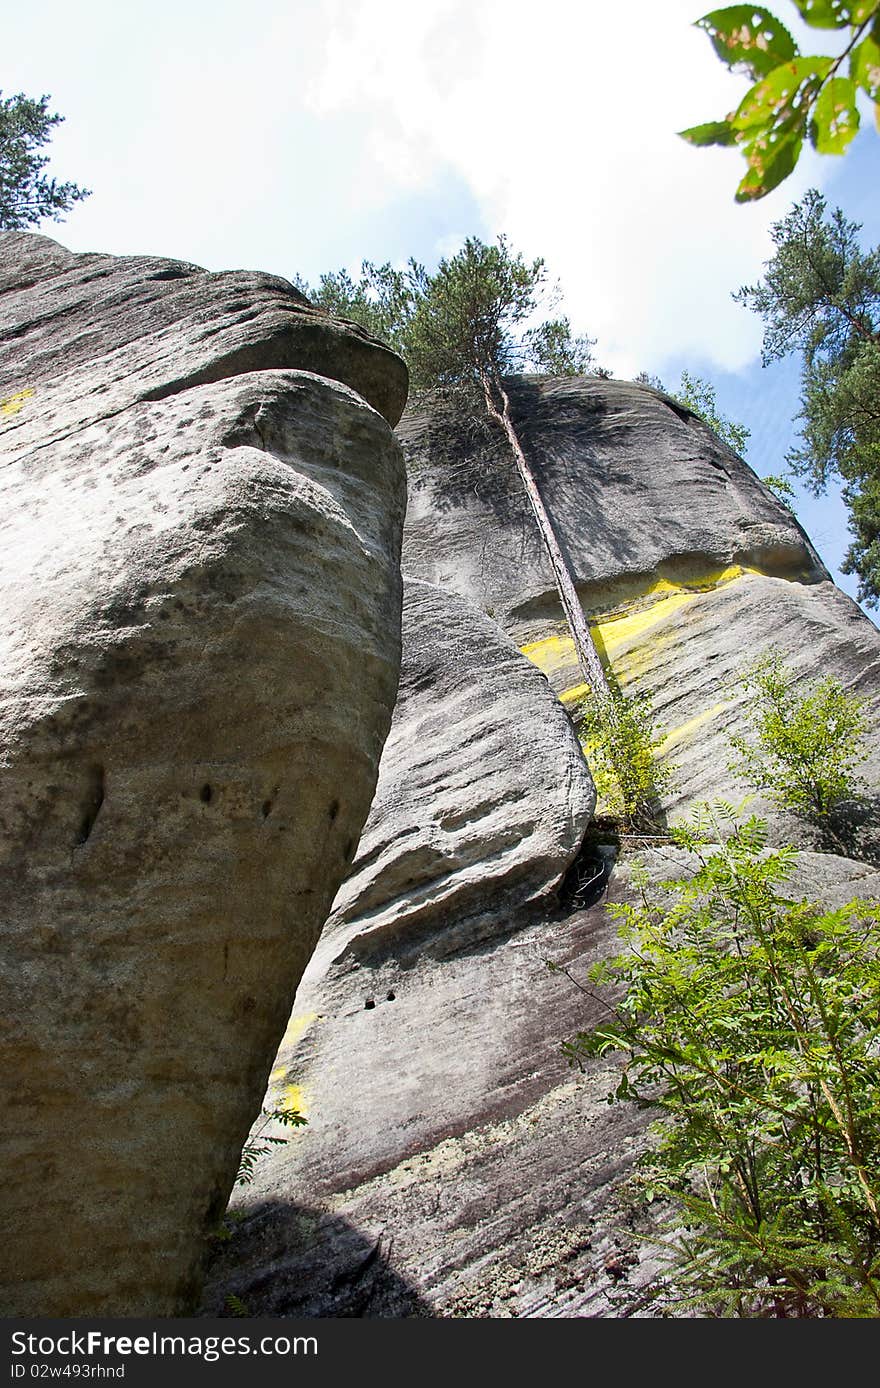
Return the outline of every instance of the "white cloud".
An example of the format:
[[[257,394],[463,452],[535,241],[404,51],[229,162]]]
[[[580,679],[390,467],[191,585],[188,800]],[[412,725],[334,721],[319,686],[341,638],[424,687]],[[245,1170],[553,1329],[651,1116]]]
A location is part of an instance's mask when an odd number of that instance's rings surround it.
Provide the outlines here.
[[[154,0],[150,7],[120,7],[117,0],[46,0],[42,6],[17,6],[3,22],[6,90],[49,91],[68,119],[53,141],[57,171],[96,190],[55,234],[74,248],[175,255],[215,267],[242,266],[308,274],[398,252],[382,250],[382,230],[393,227],[398,247],[428,264],[469,235],[504,231],[528,256],[541,255],[562,282],[574,327],[599,338],[599,357],[619,374],[662,369],[666,358],[685,354],[709,367],[737,369],[757,352],[759,324],[730,300],[730,290],[757,277],[770,248],[766,230],[807,183],[827,177],[829,161],[802,160],[807,167],[759,206],[736,207],[731,196],[742,164],[735,151],[690,149],[674,131],[731,109],[746,83],[726,72],[693,24],[702,0],[630,0],[624,7],[586,0],[307,0]]]
[[[746,85],[719,64],[704,36],[691,27],[700,7],[691,0],[644,0],[621,7],[556,0],[485,0],[467,7],[456,0],[428,0],[416,8],[393,0],[336,0],[324,8],[327,39],[323,64],[313,70],[304,98],[315,112],[357,115],[370,168],[381,168],[384,187],[419,189],[441,165],[458,171],[475,190],[489,226],[505,231],[528,255],[541,254],[562,281],[574,326],[599,337],[601,358],[620,374],[661,367],[664,358],[684,351],[721,368],[736,369],[756,355],[759,325],[731,301],[730,291],[755,278],[770,249],[767,227],[818,172],[812,163],[760,206],[736,207],[732,196],[742,161],[734,151],[693,150],[674,134],[680,128],[719,116],[735,105]]]

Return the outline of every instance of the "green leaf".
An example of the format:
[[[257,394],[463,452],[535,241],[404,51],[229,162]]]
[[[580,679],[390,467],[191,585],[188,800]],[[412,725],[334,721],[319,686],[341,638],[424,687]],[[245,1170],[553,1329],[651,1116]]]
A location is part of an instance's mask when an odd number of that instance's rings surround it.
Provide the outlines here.
[[[728,120],[721,120],[703,124],[678,132],[681,137],[696,146],[726,145],[733,145],[736,141],[736,133]]]
[[[850,54],[850,74],[855,81],[868,95],[875,102],[880,101],[880,33],[876,38],[869,34]]]
[[[227,1309],[233,1317],[250,1318],[251,1313],[246,1303],[241,1298],[231,1293],[226,1296],[225,1303]]]
[[[732,119],[733,128],[741,132],[763,127],[769,130],[793,124],[804,119],[803,106],[818,89],[832,66],[833,59],[828,56],[799,57],[776,68],[764,79],[749,89]],[[799,105],[794,104],[799,97]]]
[[[793,131],[776,142],[766,153],[753,147],[748,156],[750,168],[738,186],[735,196],[736,202],[747,202],[760,199],[775,188],[794,170],[802,147],[803,139],[801,131]]]
[[[813,27],[828,29],[838,29],[862,23],[877,10],[877,0],[792,0],[805,22]]]
[[[834,77],[824,85],[815,104],[810,130],[811,142],[820,154],[843,154],[858,130],[860,118],[856,105],[856,86],[852,78]]]
[[[780,64],[795,57],[798,51],[790,33],[772,13],[760,6],[735,5],[711,12],[696,22],[696,26],[708,34],[717,55],[729,67],[743,68],[754,78],[765,76]]]

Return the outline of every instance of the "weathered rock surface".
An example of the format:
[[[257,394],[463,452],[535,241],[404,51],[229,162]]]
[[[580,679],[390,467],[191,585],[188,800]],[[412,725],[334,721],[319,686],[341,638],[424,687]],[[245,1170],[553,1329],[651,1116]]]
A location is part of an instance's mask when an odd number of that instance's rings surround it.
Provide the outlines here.
[[[615,872],[604,901],[588,910],[512,919],[522,927],[482,948],[397,972],[392,1002],[381,991],[393,975],[363,968],[346,991],[331,973],[309,990],[310,1014],[296,1011],[289,1035],[303,1038],[276,1073],[272,1095],[305,1104],[310,1124],[267,1158],[254,1187],[238,1200],[231,1242],[218,1248],[206,1291],[205,1314],[218,1314],[230,1293],[242,1298],[255,1316],[638,1317],[658,1314],[650,1290],[659,1269],[636,1186],[627,1179],[645,1147],[645,1114],[633,1106],[604,1102],[617,1077],[612,1063],[592,1062],[582,1074],[567,1068],[559,1043],[603,1018],[602,1006],[578,989],[590,964],[614,951],[618,942],[606,904],[628,900],[630,872]],[[880,897],[880,872],[830,855],[806,853],[791,891],[839,904],[855,896]],[[638,855],[650,876],[664,878],[684,870],[683,856],[664,847]],[[569,970],[574,981],[546,969],[547,958]],[[366,1011],[361,1000],[372,988],[377,1006]],[[329,1098],[330,1072],[343,1094]]]
[[[399,692],[392,727],[383,754],[377,791],[352,870],[337,899],[313,968],[320,973],[326,958],[394,956],[398,962],[423,952],[422,942],[432,933],[445,954],[473,939],[487,910],[493,921],[509,905],[519,908],[551,892],[579,848],[596,801],[592,783],[567,715],[539,675],[491,621],[468,603],[427,583],[406,582],[403,612],[404,649]]]
[[[828,577],[793,516],[701,421],[651,387],[590,377],[563,379],[523,377],[511,381],[511,402],[516,424],[572,569],[586,611],[593,617],[642,596],[646,587],[660,578],[697,577],[732,564],[747,565],[814,582]],[[405,542],[405,570],[465,594],[480,607],[491,607],[501,626],[525,637],[557,615],[552,573],[521,486],[496,431],[464,433],[456,409],[436,402],[430,410],[409,410],[398,431],[413,475]]]
[[[702,422],[648,386],[590,378],[519,378],[510,394],[518,426],[569,563],[600,654],[624,689],[650,693],[676,774],[664,804],[672,819],[683,816],[694,802],[718,795],[739,801],[747,788],[728,775],[728,732],[744,733],[743,691],[736,683],[745,665],[765,649],[776,651],[806,682],[828,672],[868,701],[868,718],[876,725],[880,702],[880,633],[849,598],[834,586],[793,515]],[[412,480],[404,543],[404,563],[409,572],[462,593],[493,616],[546,675],[565,703],[584,691],[539,535],[512,468],[492,437],[463,437],[454,415],[440,408],[406,416],[399,428]],[[865,773],[869,783],[880,782],[880,738],[875,735]]]
[[[596,1003],[543,961],[553,959],[582,981],[588,965],[616,947],[615,928],[604,907],[630,893],[628,867],[614,870],[602,901],[584,910],[563,891],[558,904],[530,896],[527,839],[520,846],[521,893],[503,891],[474,915],[471,898],[435,878],[437,814],[467,816],[486,802],[484,779],[445,773],[457,730],[465,759],[469,720],[492,709],[473,675],[465,666],[453,717],[442,718],[449,649],[437,620],[435,667],[406,676],[361,854],[306,975],[271,1084],[271,1099],[303,1108],[310,1122],[259,1166],[255,1183],[235,1198],[242,1221],[215,1261],[204,1309],[217,1312],[232,1291],[256,1314],[335,1316],[625,1316],[654,1314],[644,1291],[657,1267],[637,1238],[643,1213],[626,1176],[645,1144],[644,1113],[604,1102],[614,1071],[597,1061],[582,1075],[567,1069],[559,1044],[600,1016]],[[512,392],[514,407],[601,650],[624,687],[650,689],[680,769],[666,808],[679,815],[696,799],[745,791],[728,778],[725,729],[742,726],[741,695],[732,683],[742,663],[766,646],[779,650],[806,680],[831,670],[876,709],[880,690],[880,633],[830,581],[794,519],[705,427],[648,389],[613,381],[521,381]],[[404,418],[400,430],[412,472],[405,547],[407,570],[473,602],[504,628],[565,698],[580,680],[562,624],[549,571],[511,466],[477,430],[462,441],[447,414]],[[800,892],[836,905],[856,895],[880,897],[880,873],[866,863],[805,851],[797,879]],[[544,740],[527,731],[508,758],[508,774],[538,785],[548,821],[559,822],[559,801],[549,785],[547,740],[567,737],[549,717]],[[665,878],[682,865],[669,848],[644,853],[649,872]],[[412,846],[413,882],[406,881],[406,842]],[[483,869],[490,881],[497,862],[488,852]],[[877,780],[876,750],[866,772]]]
[[[386,421],[351,386],[358,386],[394,415],[406,373],[388,352],[301,308],[291,287],[265,276],[214,276],[171,262],[72,256],[42,237],[0,237],[4,280],[1,398],[20,393],[0,416],[0,591],[3,603],[0,816],[2,1083],[4,1175],[0,1302],[6,1315],[177,1314],[192,1301],[205,1231],[221,1216],[298,982],[356,845],[369,806],[399,677],[399,548],[405,490],[400,452]]]
[[[24,232],[0,232],[0,399],[33,391],[14,419],[4,419],[3,456],[13,456],[141,401],[161,399],[193,386],[265,369],[303,369],[350,385],[394,426],[407,400],[407,370],[401,359],[355,324],[338,321],[310,304],[288,281],[273,275],[245,271],[212,273],[185,262],[147,256],[129,257],[72,253],[48,238]]]
[[[285,1202],[309,1203],[365,1183],[487,1122],[515,1118],[544,1095],[543,1064],[557,1043],[542,1012],[543,984],[549,978],[540,953],[553,942],[545,916],[556,889],[581,845],[596,795],[570,722],[543,679],[490,620],[462,600],[424,583],[410,582],[404,592],[404,650],[399,699],[382,759],[377,792],[354,865],[298,991],[296,1009],[272,1076],[271,1102],[306,1109],[309,1127],[262,1160],[248,1194],[277,1202],[282,1233],[270,1219],[271,1237],[285,1248],[292,1216]],[[352,1257],[366,1255],[346,1224],[330,1221]],[[275,1282],[260,1312],[284,1314]],[[295,1295],[315,1299],[315,1288],[303,1285]],[[523,1054],[534,1047],[533,1062],[523,1068]],[[298,1269],[284,1285],[302,1280]]]
[[[507,1031],[519,1023],[493,987],[470,1001],[481,1045],[467,1044],[456,995],[469,970],[447,961],[480,953],[484,939],[509,931],[552,893],[581,846],[596,795],[570,722],[542,678],[489,620],[459,599],[417,581],[406,588],[400,697],[382,760],[377,792],[350,877],[341,890],[314,957],[299,989],[294,1019],[273,1071],[273,1096],[306,1092],[312,1120],[307,1139],[293,1149],[306,1165],[296,1176],[304,1192],[341,1188],[481,1118],[493,1091],[522,1086]],[[303,1053],[301,1020],[320,1016]],[[283,1184],[289,1180],[287,1149],[276,1163]],[[405,1035],[407,1074],[402,1086],[400,1045]],[[272,1181],[273,1164],[265,1162],[260,1181]],[[415,1035],[433,1038],[428,1045],[414,1044]]]

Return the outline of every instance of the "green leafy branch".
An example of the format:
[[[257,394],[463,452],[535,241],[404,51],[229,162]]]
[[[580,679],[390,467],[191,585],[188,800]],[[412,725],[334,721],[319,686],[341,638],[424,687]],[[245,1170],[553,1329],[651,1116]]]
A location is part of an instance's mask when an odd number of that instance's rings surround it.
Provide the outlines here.
[[[868,728],[864,700],[846,692],[838,680],[829,675],[812,682],[804,692],[798,690],[795,672],[783,664],[777,655],[766,650],[743,674],[741,682],[747,694],[746,716],[749,728],[749,737],[730,735],[729,740],[734,756],[728,769],[752,789],[768,796],[776,806],[801,818],[819,831],[821,844],[847,856],[856,856],[858,847],[848,839],[842,809],[860,801],[865,787],[856,770],[869,756],[864,738]]]
[[[822,154],[843,154],[861,125],[856,95],[862,90],[874,104],[877,124],[880,131],[880,0],[792,0],[804,21],[815,28],[849,32],[842,52],[835,56],[801,54],[791,34],[777,17],[760,5],[734,5],[707,13],[695,25],[707,33],[717,55],[730,69],[744,72],[754,80],[736,110],[721,120],[704,123],[678,133],[696,146],[738,146],[743,152],[748,168],[734,195],[739,203],[763,198],[793,171],[806,138]]]
[[[245,1143],[241,1156],[235,1184],[240,1185],[249,1184],[253,1181],[255,1168],[260,1159],[267,1154],[272,1146],[285,1144],[289,1138],[267,1134],[265,1130],[271,1122],[276,1122],[289,1127],[305,1126],[308,1121],[300,1111],[292,1108],[262,1109],[262,1120]]]
[[[733,807],[718,803],[670,833],[675,844],[689,855],[684,875],[654,885],[642,874],[639,900],[609,908],[619,921],[624,952],[589,968],[586,988],[602,1006],[603,1020],[563,1047],[573,1065],[617,1052],[623,1064],[608,1102],[626,1100],[651,1107],[660,1115],[645,1174],[646,1196],[668,1202],[675,1211],[672,1277],[682,1296],[677,1306],[705,1306],[720,1315],[877,1317],[880,1313],[880,1152],[877,1123],[880,963],[880,904],[856,899],[832,911],[782,893],[797,860],[791,848],[768,851],[766,824],[755,817],[738,824]]]

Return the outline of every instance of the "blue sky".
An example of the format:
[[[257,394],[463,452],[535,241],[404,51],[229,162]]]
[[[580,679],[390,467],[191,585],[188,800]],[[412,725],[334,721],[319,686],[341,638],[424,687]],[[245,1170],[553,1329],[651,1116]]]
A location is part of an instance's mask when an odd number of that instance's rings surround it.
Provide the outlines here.
[[[742,283],[755,283],[772,251],[769,228],[810,185],[863,225],[866,245],[880,242],[880,140],[869,119],[845,159],[804,155],[794,176],[759,204],[738,208],[732,196],[742,160],[734,150],[691,150],[674,131],[730,111],[748,84],[724,69],[692,22],[704,11],[699,0],[634,0],[615,8],[601,0],[427,0],[150,0],[43,1],[8,8],[3,20],[2,92],[48,93],[66,120],[53,141],[54,172],[95,190],[62,225],[41,228],[74,249],[177,256],[213,268],[255,268],[314,280],[326,269],[414,257],[430,265],[470,234],[489,240],[502,230],[525,255],[544,255],[576,330],[598,338],[597,357],[622,378],[646,369],[674,388],[683,367],[714,382],[721,410],[753,431],[748,459],[758,472],[780,471],[798,407],[798,372],[793,362],[760,368],[761,321],[730,298]],[[846,548],[845,516],[835,497],[799,501],[798,513],[833,572]],[[769,6],[790,25],[806,51],[822,50],[830,36],[797,27],[792,0],[775,0]]]

